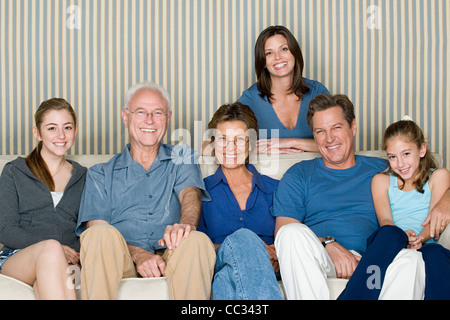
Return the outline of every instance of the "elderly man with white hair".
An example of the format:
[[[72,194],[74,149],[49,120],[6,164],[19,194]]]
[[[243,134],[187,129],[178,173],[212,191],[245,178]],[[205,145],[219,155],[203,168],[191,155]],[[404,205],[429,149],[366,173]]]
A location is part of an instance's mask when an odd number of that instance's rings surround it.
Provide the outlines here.
[[[78,223],[76,232],[81,238],[81,290],[83,299],[116,299],[120,279],[128,277],[167,277],[171,299],[210,299],[215,255],[214,246],[206,235],[196,231],[201,213],[201,199],[210,198],[205,189],[199,166],[194,158],[196,154],[186,146],[180,148],[160,143],[167,131],[171,115],[169,94],[161,87],[151,83],[141,83],[130,88],[126,96],[125,107],[121,110],[123,122],[129,133],[130,143],[107,163],[95,165],[89,169],[81,202]]]

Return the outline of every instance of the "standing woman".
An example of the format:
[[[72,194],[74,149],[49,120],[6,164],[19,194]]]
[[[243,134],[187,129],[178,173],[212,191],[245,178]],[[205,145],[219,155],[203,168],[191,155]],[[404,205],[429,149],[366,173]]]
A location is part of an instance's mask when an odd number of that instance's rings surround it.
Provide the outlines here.
[[[38,145],[26,159],[19,157],[15,160],[6,164],[0,178],[0,242],[5,245],[0,253],[0,273],[19,280],[33,286],[37,299],[76,299],[75,291],[67,282],[69,275],[67,271],[69,264],[78,265],[80,244],[75,232],[80,200],[85,181],[86,169],[77,163],[65,159],[66,152],[72,147],[77,131],[75,110],[64,100],[55,98],[42,102],[35,115],[36,126],[33,130],[33,134],[39,141]]]
[[[255,69],[258,82],[244,92],[238,101],[251,107],[257,118],[260,131],[260,137],[264,138],[264,133],[261,129],[267,129],[267,139],[259,139],[258,144],[259,153],[294,153],[306,151],[318,152],[312,133],[306,121],[306,117],[311,99],[320,94],[329,93],[326,87],[319,82],[307,79],[302,77],[304,66],[303,56],[298,42],[291,32],[283,26],[270,26],[259,35],[255,47]],[[272,136],[272,129],[278,130],[279,139],[271,139],[278,136]]]

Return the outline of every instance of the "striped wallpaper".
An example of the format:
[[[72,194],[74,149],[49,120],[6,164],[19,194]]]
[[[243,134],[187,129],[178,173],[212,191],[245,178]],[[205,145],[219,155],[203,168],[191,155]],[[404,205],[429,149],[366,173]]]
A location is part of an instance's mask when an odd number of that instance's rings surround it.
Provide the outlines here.
[[[421,126],[429,140],[432,150],[443,155],[446,167],[450,168],[449,130],[450,110],[448,46],[450,3],[444,0],[141,0],[0,0],[0,154],[24,154],[29,152],[35,143],[32,134],[32,115],[41,101],[56,96],[65,98],[75,107],[79,120],[79,135],[72,154],[107,154],[120,152],[128,138],[121,122],[120,111],[127,88],[136,82],[148,80],[160,83],[171,93],[174,112],[166,142],[178,143],[180,135],[198,149],[204,130],[212,114],[222,103],[235,101],[245,89],[255,82],[253,62],[253,47],[259,32],[269,25],[280,24],[287,26],[299,40],[306,61],[305,76],[322,82],[334,93],[346,93],[355,104],[359,129],[356,141],[358,150],[379,149],[382,135],[387,125],[408,113]]]

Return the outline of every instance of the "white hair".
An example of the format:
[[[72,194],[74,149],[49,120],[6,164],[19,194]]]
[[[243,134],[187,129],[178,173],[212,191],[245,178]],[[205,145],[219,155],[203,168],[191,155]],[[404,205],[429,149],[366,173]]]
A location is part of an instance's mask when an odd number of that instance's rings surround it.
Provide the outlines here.
[[[166,102],[167,103],[167,107],[169,114],[171,111],[171,106],[169,93],[161,86],[155,83],[151,82],[143,82],[134,85],[128,89],[128,90],[125,97],[125,103],[123,109],[128,108],[128,105],[133,96],[139,91],[142,90],[150,90],[158,92],[161,96]]]

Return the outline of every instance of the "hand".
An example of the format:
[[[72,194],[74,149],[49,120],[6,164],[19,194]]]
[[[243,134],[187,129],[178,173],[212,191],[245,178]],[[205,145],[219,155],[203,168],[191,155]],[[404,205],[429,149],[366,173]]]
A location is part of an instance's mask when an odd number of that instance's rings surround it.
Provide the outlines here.
[[[68,246],[62,245],[66,258],[69,264],[73,265],[77,265],[79,262],[80,258],[80,254],[76,251]]]
[[[407,234],[409,243],[408,244],[408,248],[411,249],[420,249],[422,246],[423,237],[421,236],[417,236],[414,231],[410,229],[404,232]]]
[[[136,267],[137,272],[144,278],[165,276],[165,272],[166,264],[162,257],[158,255],[142,249],[134,256],[134,260]]]
[[[291,154],[300,153],[305,151],[294,147],[294,142],[290,139],[279,139],[273,138],[275,139],[261,139],[257,141],[257,145],[258,153],[267,154]]]
[[[270,245],[265,244],[267,252],[268,252],[271,263],[275,273],[278,273],[280,268],[279,269],[279,264],[278,259],[276,253],[274,244]]]
[[[192,230],[196,228],[188,224],[175,224],[173,225],[168,225],[165,230],[163,238],[158,241],[159,246],[167,246],[168,249],[175,249],[179,244],[182,238],[187,238]]]
[[[334,242],[329,244],[325,247],[335,267],[337,276],[339,278],[349,279],[352,275],[358,264],[361,259],[361,257],[355,255],[346,249],[336,242]]]
[[[450,223],[450,211],[449,207],[448,202],[442,201],[437,204],[437,205],[433,207],[426,219],[422,224],[422,226],[430,225],[430,237],[432,238],[439,239],[440,235]]]

